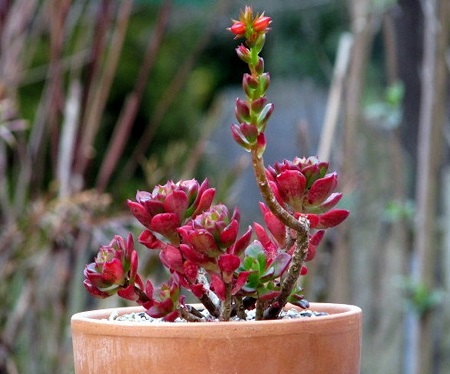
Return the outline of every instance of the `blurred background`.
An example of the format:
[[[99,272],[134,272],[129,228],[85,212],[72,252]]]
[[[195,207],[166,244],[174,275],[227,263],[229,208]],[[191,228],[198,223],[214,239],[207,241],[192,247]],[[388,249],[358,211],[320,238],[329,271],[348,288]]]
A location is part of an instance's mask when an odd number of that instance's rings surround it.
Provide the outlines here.
[[[78,311],[124,304],[117,299],[99,301],[89,296],[81,284],[84,265],[92,260],[100,244],[108,244],[113,235],[140,232],[126,208],[126,198],[134,198],[137,189],[148,190],[168,179],[209,178],[221,202],[240,205],[244,226],[261,218],[257,206],[258,194],[253,181],[247,154],[232,142],[228,128],[234,120],[233,107],[246,66],[234,54],[237,43],[226,29],[246,3],[234,0],[134,0],[0,0],[0,373],[73,373],[69,316]],[[450,2],[446,0],[253,0],[254,12],[264,11],[274,19],[263,55],[272,80],[267,96],[276,108],[268,129],[267,163],[296,156],[319,155],[341,174],[339,189],[345,196],[340,206],[351,210],[351,216],[342,227],[330,231],[304,283],[307,300],[358,304],[364,312],[362,373],[450,373],[450,236],[449,87],[450,51],[449,46]],[[158,282],[164,274],[156,254],[141,248],[141,270]]]

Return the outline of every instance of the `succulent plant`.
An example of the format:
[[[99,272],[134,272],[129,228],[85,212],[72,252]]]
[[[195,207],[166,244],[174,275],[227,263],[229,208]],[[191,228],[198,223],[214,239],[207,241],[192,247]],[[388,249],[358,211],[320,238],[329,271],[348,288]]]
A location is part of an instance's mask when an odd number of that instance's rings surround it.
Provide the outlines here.
[[[225,205],[214,202],[215,189],[210,187],[207,179],[201,183],[196,180],[169,181],[164,185],[158,185],[150,192],[138,190],[135,200],[127,200],[130,211],[144,227],[138,239],[139,243],[152,250],[158,250],[161,263],[171,272],[168,281],[157,287],[149,280],[144,282],[138,272],[138,260],[131,235],[126,239],[117,235],[109,245],[101,247],[94,262],[86,266],[84,286],[94,296],[103,298],[115,294],[144,306],[150,316],[168,321],[181,317],[189,321],[219,320],[226,321],[235,315],[245,319],[245,309],[256,309],[256,319],[276,319],[287,302],[305,308],[309,307],[298,279],[307,273],[306,262],[313,260],[326,229],[337,226],[347,218],[349,211],[335,208],[343,195],[335,191],[338,181],[337,172],[328,172],[329,164],[314,157],[302,158],[298,157],[266,167],[263,158],[266,146],[265,131],[275,106],[265,97],[270,84],[270,74],[264,71],[264,59],[260,56],[272,19],[264,14],[254,14],[252,8],[247,6],[228,30],[238,39],[243,37],[245,41],[236,48],[237,56],[248,65],[249,72],[244,74],[242,82],[244,97],[236,99],[235,108],[237,123],[231,125],[231,133],[236,142],[250,153],[257,183],[263,199],[260,206],[265,226],[257,222],[243,231],[240,227],[240,214],[236,207],[231,214]],[[182,289],[190,291],[203,304],[210,316],[205,316],[186,303]]]

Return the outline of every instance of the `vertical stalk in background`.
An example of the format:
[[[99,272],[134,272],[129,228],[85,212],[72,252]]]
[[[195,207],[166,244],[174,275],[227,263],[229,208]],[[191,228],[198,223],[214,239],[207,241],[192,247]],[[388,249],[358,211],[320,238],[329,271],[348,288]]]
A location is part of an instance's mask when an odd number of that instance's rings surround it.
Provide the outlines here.
[[[170,1],[165,1],[161,8],[158,16],[158,20],[154,35],[150,38],[141,68],[138,74],[134,89],[132,93],[128,95],[115,128],[110,142],[102,163],[97,180],[97,187],[100,191],[104,191],[121,156],[127,142],[131,134],[131,130],[144,94],[150,73],[156,61],[159,49],[160,49],[167,26],[171,7]]]
[[[412,257],[411,277],[415,284],[423,284],[430,292],[436,285],[436,269],[437,227],[439,227],[437,216],[438,192],[438,178],[441,160],[443,127],[445,115],[447,81],[446,52],[448,45],[449,1],[443,0],[422,0],[421,4],[424,17],[424,51],[422,67],[422,91],[419,124],[418,151],[418,161],[416,177],[416,203],[415,234]],[[432,352],[433,344],[432,322],[434,313],[430,312],[420,315],[414,315],[412,319],[411,344],[411,355],[414,359],[410,372],[416,374],[433,372]]]
[[[374,35],[374,29],[373,25],[375,14],[371,0],[350,0],[349,5],[351,20],[351,30],[353,37],[353,42],[349,65],[348,80],[346,86],[346,91],[344,111],[344,127],[343,150],[341,180],[348,181],[348,185],[342,188],[350,188],[357,175],[356,162],[358,155],[358,127],[362,118],[362,98],[368,59]],[[338,300],[350,302],[351,294],[351,263],[349,259],[353,258],[351,251],[351,239],[350,235],[351,225],[341,228],[341,234],[337,241],[335,252],[333,256],[332,273],[330,292],[330,300]]]
[[[80,181],[79,189],[83,188],[84,182],[84,174],[92,157],[93,143],[100,126],[101,119],[111,87],[114,76],[116,71],[123,45],[130,15],[131,13],[133,2],[132,0],[124,0],[120,5],[118,12],[115,30],[110,43],[107,55],[105,56],[103,69],[99,78],[98,84],[95,84],[95,88],[89,94],[87,102],[89,106],[86,109],[83,119],[83,129],[79,147],[77,151],[78,158],[74,170]]]
[[[211,39],[216,28],[218,19],[225,14],[232,2],[231,0],[223,0],[218,2],[215,10],[210,17],[210,20],[198,41],[194,47],[193,51],[189,53],[170,83],[162,96],[161,100],[157,103],[155,113],[150,120],[133,151],[132,155],[123,169],[120,178],[125,180],[130,178],[134,173],[137,167],[143,160],[157,130],[161,124],[165,115],[175,101],[179,93],[189,77],[189,73],[191,72],[199,58]]]

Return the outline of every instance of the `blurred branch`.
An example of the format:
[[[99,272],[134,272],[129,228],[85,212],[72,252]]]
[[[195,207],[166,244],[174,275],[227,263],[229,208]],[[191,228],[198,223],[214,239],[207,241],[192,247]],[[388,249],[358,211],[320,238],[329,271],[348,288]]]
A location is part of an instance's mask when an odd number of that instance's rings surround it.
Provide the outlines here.
[[[193,50],[185,60],[169,84],[165,92],[157,106],[156,112],[147,125],[135,148],[131,157],[124,168],[121,177],[123,179],[129,179],[134,173],[139,163],[142,163],[149,146],[166,113],[174,102],[181,89],[182,89],[201,53],[207,45],[212,36],[219,17],[224,14],[231,4],[233,0],[224,0],[219,2],[214,13],[209,18],[210,20],[198,41]]]
[[[97,187],[101,192],[105,189],[127,142],[130,136],[132,127],[145,90],[149,75],[155,63],[158,52],[161,47],[162,42],[168,22],[171,6],[171,1],[165,1],[163,5],[160,9],[156,29],[153,37],[149,40],[143,62],[139,71],[133,92],[127,97],[126,101],[114,130],[112,137],[102,163],[97,181]]]
[[[82,121],[83,125],[79,149],[77,151],[78,158],[74,170],[79,179],[81,188],[84,183],[83,176],[92,157],[94,139],[99,129],[101,117],[102,117],[107,98],[109,94],[120,56],[133,4],[133,0],[125,0],[121,3],[118,13],[115,30],[109,46],[109,50],[105,58],[105,64],[98,81],[93,85],[88,95],[86,111]]]
[[[414,282],[422,284],[429,289],[433,288],[436,282],[435,275],[436,237],[438,198],[438,181],[436,177],[439,173],[442,156],[443,122],[444,124],[447,98],[447,76],[445,62],[445,56],[448,45],[448,38],[450,10],[449,2],[445,0],[420,0],[424,17],[424,52],[422,64],[422,91],[419,124],[418,150],[418,162],[416,176],[416,198],[417,212],[415,224],[415,233],[412,258],[411,276]],[[431,345],[424,347],[419,342],[432,341],[432,324],[431,313],[421,318],[415,318],[412,326],[415,338],[412,342],[412,353],[416,360],[412,368],[412,372],[418,374],[433,371]]]

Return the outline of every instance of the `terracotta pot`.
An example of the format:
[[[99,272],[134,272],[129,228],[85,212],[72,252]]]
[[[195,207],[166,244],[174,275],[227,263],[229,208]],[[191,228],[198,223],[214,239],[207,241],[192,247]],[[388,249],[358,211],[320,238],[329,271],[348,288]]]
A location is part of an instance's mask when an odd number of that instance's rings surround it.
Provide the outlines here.
[[[76,374],[115,373],[178,373],[202,373],[224,374],[237,373],[262,373],[359,374],[360,364],[362,312],[360,308],[354,306],[338,304],[311,303],[311,309],[317,311],[326,311],[331,315],[314,318],[302,318],[289,320],[246,322],[174,323],[157,323],[147,324],[127,322],[113,322],[100,319],[108,318],[112,310],[118,310],[119,314],[142,311],[141,307],[106,309],[75,314],[71,321],[75,368]]]

